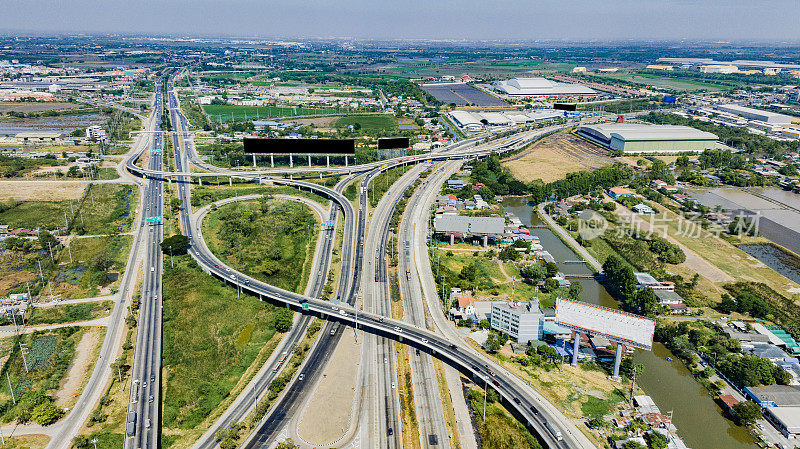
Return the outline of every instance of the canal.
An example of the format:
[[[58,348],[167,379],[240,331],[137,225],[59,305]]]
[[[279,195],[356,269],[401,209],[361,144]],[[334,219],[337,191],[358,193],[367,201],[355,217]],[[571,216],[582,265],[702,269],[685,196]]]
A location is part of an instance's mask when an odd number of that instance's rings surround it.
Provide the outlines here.
[[[655,343],[652,351],[635,350],[633,360],[644,367],[642,374],[637,380],[642,389],[653,399],[663,414],[673,411],[673,421],[680,436],[688,446],[694,449],[716,448],[737,449],[753,449],[755,442],[745,429],[737,426],[723,416],[722,412],[704,387],[696,382],[685,366],[660,343]],[[580,259],[550,228],[531,228],[531,234],[539,237],[541,245],[554,256],[561,271],[566,274],[592,274],[591,269],[585,264],[562,263],[564,261]],[[618,304],[598,281],[591,279],[579,279],[584,289],[580,296],[583,301],[612,308],[618,308]],[[526,198],[505,198],[503,204],[506,212],[514,213],[525,224],[531,227],[542,224],[533,206],[529,205]]]

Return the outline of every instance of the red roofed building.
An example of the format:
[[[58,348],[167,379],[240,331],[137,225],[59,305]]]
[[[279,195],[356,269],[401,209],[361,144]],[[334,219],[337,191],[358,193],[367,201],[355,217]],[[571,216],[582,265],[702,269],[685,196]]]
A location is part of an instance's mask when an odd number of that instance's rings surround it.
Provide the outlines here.
[[[722,406],[730,412],[732,412],[734,406],[740,402],[736,398],[729,394],[724,394],[717,397]]]

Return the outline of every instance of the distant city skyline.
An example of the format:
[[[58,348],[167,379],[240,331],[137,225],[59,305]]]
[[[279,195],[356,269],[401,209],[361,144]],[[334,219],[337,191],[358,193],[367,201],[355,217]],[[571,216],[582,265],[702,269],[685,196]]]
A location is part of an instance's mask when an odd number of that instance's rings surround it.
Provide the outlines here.
[[[665,40],[800,41],[800,9],[796,0],[768,0],[757,2],[734,0],[705,1],[699,0],[585,0],[563,1],[547,0],[536,2],[501,0],[492,2],[469,0],[378,2],[363,0],[340,0],[336,2],[309,0],[302,2],[284,0],[270,1],[243,0],[213,1],[146,0],[134,2],[87,0],[1,0],[0,31],[6,34],[15,32],[54,33],[66,32],[242,36],[288,38],[421,39],[486,40]]]

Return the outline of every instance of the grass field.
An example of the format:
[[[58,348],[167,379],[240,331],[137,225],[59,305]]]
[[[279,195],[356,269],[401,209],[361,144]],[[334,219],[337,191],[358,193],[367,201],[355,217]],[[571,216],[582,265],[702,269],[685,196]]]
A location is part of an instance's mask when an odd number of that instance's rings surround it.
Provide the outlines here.
[[[661,77],[656,75],[644,74],[614,74],[610,75],[601,75],[610,78],[618,79],[644,85],[684,92],[711,91],[728,90],[726,86],[699,81],[689,80],[679,80],[667,77]]]
[[[378,130],[397,129],[398,126],[397,121],[394,116],[388,115],[364,115],[362,116],[345,116],[338,119],[331,125],[336,128],[343,128],[352,125],[360,124],[362,130]]]
[[[77,234],[100,235],[106,235],[130,231],[132,222],[132,210],[136,207],[138,191],[133,186],[109,184],[97,184],[89,187],[80,205],[80,211],[76,216],[73,226]]]
[[[7,201],[12,199],[18,201],[53,201],[74,200],[80,198],[86,188],[84,184],[78,183],[73,183],[36,181],[24,182],[0,183],[0,201]]]
[[[202,108],[209,117],[211,123],[227,122],[245,120],[267,119],[273,117],[286,117],[308,115],[316,115],[338,113],[341,111],[334,109],[306,108],[276,107],[270,106],[261,107],[253,106],[223,105],[203,105]]]
[[[47,443],[49,442],[50,438],[44,435],[20,435],[22,436],[5,437],[5,444],[2,449],[38,449],[46,447]]]
[[[91,302],[85,303],[60,305],[48,308],[31,308],[27,320],[27,324],[31,326],[66,323],[81,321],[86,321],[109,315],[113,307],[113,301],[103,301],[101,302]]]
[[[258,194],[268,195],[275,194],[285,194],[302,196],[315,201],[324,206],[325,206],[331,201],[321,196],[307,191],[302,191],[292,187],[286,186],[279,187],[265,186],[259,186],[255,184],[234,185],[232,188],[225,184],[221,184],[213,187],[206,183],[202,186],[193,186],[192,195],[192,206],[194,211],[198,208],[223,199],[239,196]]]
[[[0,212],[0,224],[8,224],[12,229],[16,228],[33,229],[39,228],[46,229],[53,229],[65,226],[65,212],[69,218],[71,212],[70,201],[27,201],[23,202],[15,202],[7,204],[8,208]],[[73,200],[72,205],[74,209],[77,202]]]
[[[475,388],[469,390],[468,402],[471,408],[477,424],[477,428],[481,441],[481,447],[488,449],[523,448],[537,449],[542,447],[529,431],[518,421],[510,415],[500,403],[498,398],[493,401],[495,395],[489,395],[485,405],[486,419],[483,419],[484,401],[484,389]]]
[[[274,325],[275,307],[250,296],[237,297],[236,291],[219,280],[206,275],[189,256],[175,257],[175,268],[165,263],[164,286],[163,332],[164,387],[163,420],[166,434],[194,429],[228,396],[276,332]]]
[[[107,288],[113,291],[119,283],[125,268],[132,239],[130,235],[92,237],[73,239],[69,249],[63,249],[59,252],[57,261],[57,270],[50,274],[54,294],[61,295],[62,299],[92,297],[101,294],[101,289]],[[70,250],[72,254],[72,263],[69,256]]]

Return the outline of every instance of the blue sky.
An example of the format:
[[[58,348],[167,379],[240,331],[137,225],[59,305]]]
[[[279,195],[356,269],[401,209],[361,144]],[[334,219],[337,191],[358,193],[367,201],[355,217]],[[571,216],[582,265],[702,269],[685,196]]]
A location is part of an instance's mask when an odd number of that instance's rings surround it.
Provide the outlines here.
[[[800,41],[800,2],[796,0],[660,0],[540,0],[395,0],[329,0],[234,0],[222,1],[200,0],[0,0],[0,30],[115,32],[127,33],[321,38],[332,37],[375,39],[447,39],[470,40],[493,39],[531,40],[542,39],[587,40],[653,39],[784,40]]]

